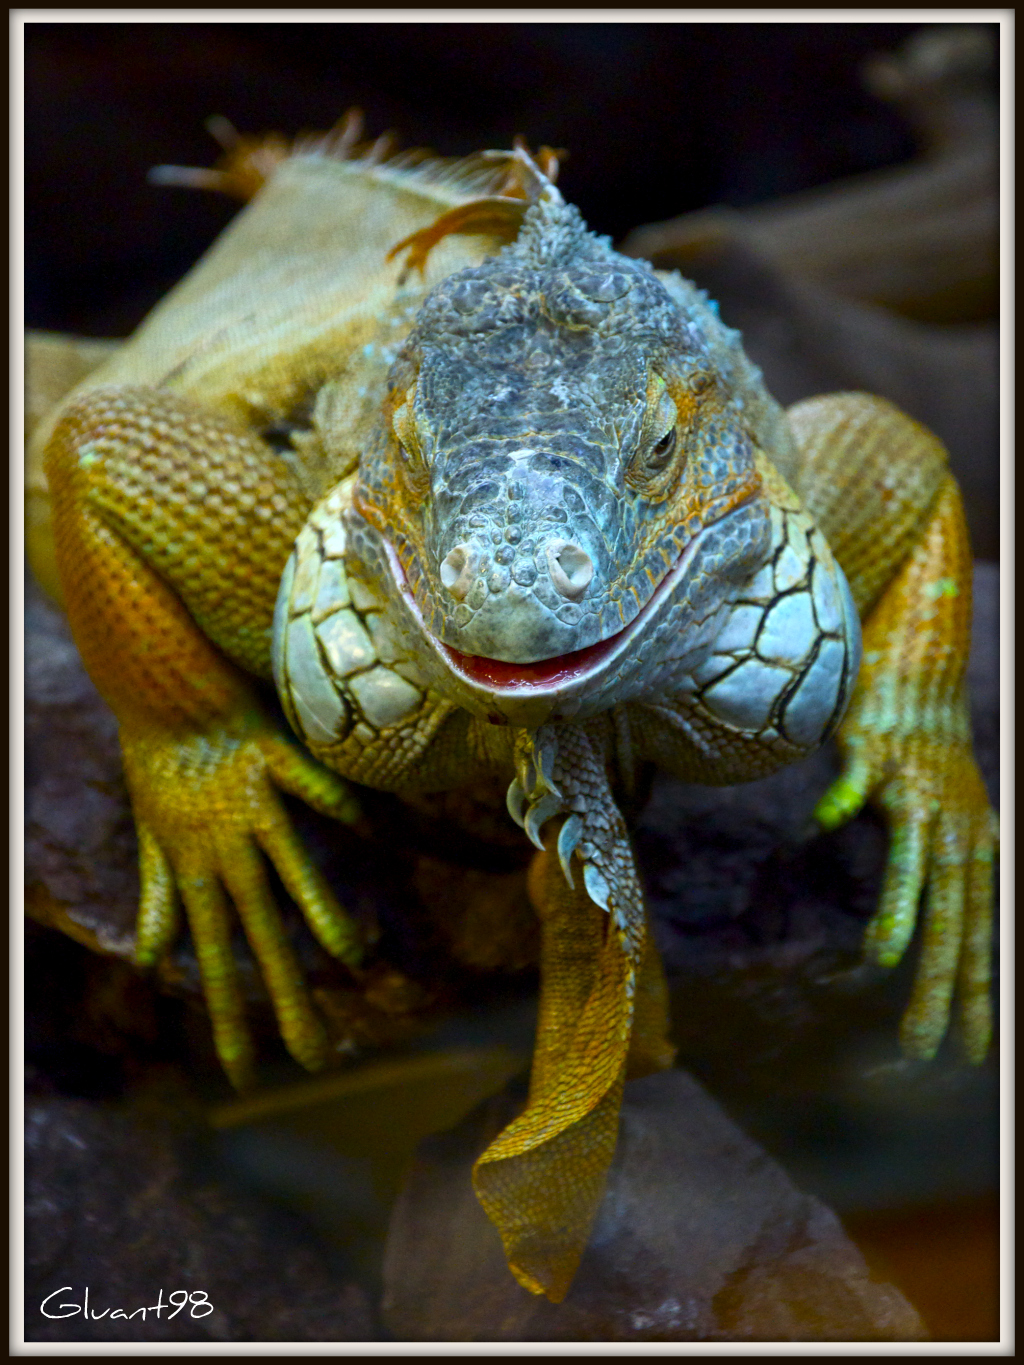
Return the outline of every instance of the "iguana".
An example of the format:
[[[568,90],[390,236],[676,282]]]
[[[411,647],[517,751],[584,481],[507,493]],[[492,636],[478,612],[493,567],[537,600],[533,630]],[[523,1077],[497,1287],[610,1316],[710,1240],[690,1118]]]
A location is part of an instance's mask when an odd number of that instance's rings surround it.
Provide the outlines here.
[[[153,965],[175,940],[182,905],[194,939],[217,1050],[233,1084],[247,1084],[253,1055],[230,946],[233,914],[240,916],[292,1055],[310,1069],[325,1061],[325,1035],[269,892],[267,859],[329,953],[355,968],[358,933],[291,829],[278,789],[344,821],[355,818],[354,783],[407,795],[507,788],[507,808],[537,849],[528,880],[542,935],[539,1019],[528,1106],[477,1160],[474,1184],[521,1284],[558,1302],[569,1289],[612,1159],[624,1078],[671,1065],[665,987],[620,800],[643,762],[704,784],[730,784],[762,776],[837,735],[845,767],[816,810],[821,827],[834,827],[874,800],[892,833],[881,901],[866,933],[867,958],[891,967],[903,956],[925,903],[919,967],[900,1037],[908,1055],[932,1057],[945,1033],[955,987],[966,1054],[979,1062],[990,1038],[989,969],[995,819],[973,758],[964,677],[970,622],[971,562],[959,495],[940,441],[884,400],[849,392],[779,408],[712,303],[687,281],[616,253],[558,193],[555,154],[517,147],[453,162],[356,147],[350,127],[294,147],[256,139],[233,148],[220,171],[189,173],[253,200],[124,346],[81,381],[37,428],[28,458],[46,502],[29,544],[39,574],[63,600],[85,666],[116,714],[141,855],[137,961]],[[249,676],[274,680],[292,736],[262,706]]]

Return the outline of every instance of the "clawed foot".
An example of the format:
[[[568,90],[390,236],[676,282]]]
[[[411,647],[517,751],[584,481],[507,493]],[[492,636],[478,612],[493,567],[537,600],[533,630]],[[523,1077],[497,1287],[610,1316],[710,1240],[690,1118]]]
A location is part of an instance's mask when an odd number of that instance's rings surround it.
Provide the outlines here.
[[[252,1083],[253,1049],[231,944],[232,906],[240,917],[250,945],[263,973],[285,1044],[293,1057],[311,1071],[327,1061],[328,1037],[308,993],[298,961],[284,931],[269,885],[265,859],[269,860],[321,944],[332,956],[355,968],[362,951],[356,925],[338,903],[290,824],[277,788],[348,824],[360,814],[348,786],[260,717],[250,716],[244,723],[183,735],[155,729],[122,731],[122,747],[139,837],[141,896],[137,933],[137,961],[152,966],[168,951],[179,929],[179,905],[184,904],[198,959],[218,1056],[236,1089]]]
[[[935,1055],[947,1031],[954,988],[957,993],[963,1044],[968,1058],[976,1064],[984,1059],[991,1037],[990,969],[994,856],[997,848],[997,822],[971,752],[969,738],[949,738],[945,743],[916,735],[899,744],[892,736],[874,735],[852,723],[842,739],[846,762],[843,773],[820,801],[814,816],[821,827],[831,830],[851,818],[869,798],[883,810],[890,828],[890,850],[878,908],[865,933],[865,958],[889,969],[899,963],[914,934],[923,891],[924,921],[920,955],[912,996],[901,1025],[900,1038],[906,1056],[928,1060]]]

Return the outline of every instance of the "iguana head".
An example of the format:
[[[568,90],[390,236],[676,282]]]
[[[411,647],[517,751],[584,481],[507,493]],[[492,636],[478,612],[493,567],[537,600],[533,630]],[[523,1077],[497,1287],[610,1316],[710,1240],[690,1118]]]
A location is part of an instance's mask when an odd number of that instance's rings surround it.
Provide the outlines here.
[[[753,745],[769,768],[807,752],[837,723],[857,669],[858,625],[845,580],[818,531],[767,455],[793,452],[784,418],[730,332],[693,288],[618,255],[587,231],[577,213],[552,194],[530,208],[515,244],[479,266],[450,276],[428,296],[390,375],[388,396],[375,441],[362,458],[354,489],[337,489],[312,513],[282,585],[274,664],[293,694],[344,698],[366,716],[357,688],[388,687],[404,707],[370,705],[370,724],[403,723],[422,686],[477,715],[526,727],[598,714],[622,702],[681,706],[712,781],[735,744]],[[372,666],[375,648],[349,609],[334,553],[344,553],[355,610],[399,633],[380,659],[404,661],[397,683]],[[292,617],[301,617],[316,583],[313,627],[331,640],[292,657]],[[345,530],[325,530],[344,505]]]
[[[386,539],[427,630],[448,650],[454,666],[474,677],[539,679],[560,661],[618,637],[654,600],[700,532],[728,520],[730,533],[714,568],[723,587],[752,573],[766,545],[767,517],[749,428],[703,337],[646,264],[622,257],[586,229],[574,207],[543,200],[529,211],[516,243],[475,268],[452,275],[429,295],[393,371],[385,424],[376,448],[363,461],[357,506]]]

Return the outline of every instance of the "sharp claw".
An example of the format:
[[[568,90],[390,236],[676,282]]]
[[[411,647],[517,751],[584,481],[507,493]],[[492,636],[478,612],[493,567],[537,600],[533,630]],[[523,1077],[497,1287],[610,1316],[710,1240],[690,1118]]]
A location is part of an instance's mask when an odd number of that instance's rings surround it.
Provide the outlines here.
[[[544,823],[558,813],[561,809],[561,798],[550,793],[531,806],[525,817],[524,829],[531,841],[539,850],[544,851],[544,845],[539,832]]]
[[[610,887],[603,873],[593,863],[585,863],[583,873],[584,885],[588,895],[593,902],[606,912],[610,910]]]
[[[563,824],[558,836],[557,849],[560,864],[569,887],[574,890],[574,881],[571,868],[571,859],[583,832],[583,822],[580,815],[573,813]]]
[[[510,784],[506,796],[506,805],[511,818],[520,828],[524,828],[524,813],[526,801],[525,792],[519,778],[515,777]]]
[[[553,740],[548,739],[535,749],[533,758],[539,779],[539,784],[547,791],[555,795],[559,795],[552,779],[552,772],[556,751],[556,745]]]
[[[537,779],[537,772],[532,757],[528,754],[521,762],[519,766],[518,779],[525,794],[532,795],[534,791]]]

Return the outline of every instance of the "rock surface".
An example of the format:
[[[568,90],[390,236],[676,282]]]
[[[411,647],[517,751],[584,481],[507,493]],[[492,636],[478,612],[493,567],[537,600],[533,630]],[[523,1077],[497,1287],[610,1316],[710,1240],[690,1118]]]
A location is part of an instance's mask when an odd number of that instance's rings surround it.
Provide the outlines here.
[[[686,1073],[671,1070],[627,1085],[619,1142],[605,1197],[577,1277],[565,1300],[557,1305],[528,1293],[509,1276],[498,1236],[473,1195],[469,1171],[478,1152],[514,1116],[525,1095],[510,1089],[479,1108],[452,1132],[425,1141],[393,1215],[385,1263],[384,1321],[396,1339],[411,1341],[921,1341],[924,1331],[914,1310],[893,1286],[874,1282],[835,1216],[817,1200],[798,1191],[788,1177]]]
[[[188,1138],[138,1124],[107,1105],[49,1097],[28,1101],[26,1117],[26,1340],[41,1342],[133,1342],[358,1341],[378,1339],[368,1299],[360,1285],[346,1282],[337,1262],[297,1219],[253,1197],[190,1175],[184,1151]],[[183,1289],[206,1298],[189,1301],[173,1318],[168,1295]],[[162,1289],[164,1310],[126,1316],[156,1304]],[[89,1290],[89,1322],[84,1318],[85,1296]]]
[[[65,619],[30,580],[27,584],[25,662],[26,824],[25,869],[29,906],[40,918],[64,912],[58,927],[92,948],[127,958],[134,949],[134,918],[138,901],[135,834],[121,768],[116,721],[84,670]]]

